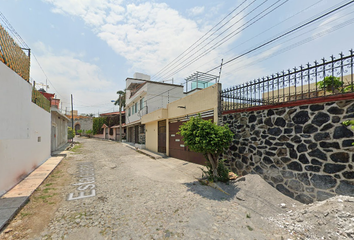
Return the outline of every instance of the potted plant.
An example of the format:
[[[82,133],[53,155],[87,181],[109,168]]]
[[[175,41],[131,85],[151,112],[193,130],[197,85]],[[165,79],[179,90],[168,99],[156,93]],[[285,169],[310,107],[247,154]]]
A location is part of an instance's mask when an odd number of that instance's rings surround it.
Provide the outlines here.
[[[339,77],[330,76],[326,76],[323,80],[318,82],[317,84],[319,88],[327,91],[328,92],[339,93],[343,86],[343,82],[341,82]]]

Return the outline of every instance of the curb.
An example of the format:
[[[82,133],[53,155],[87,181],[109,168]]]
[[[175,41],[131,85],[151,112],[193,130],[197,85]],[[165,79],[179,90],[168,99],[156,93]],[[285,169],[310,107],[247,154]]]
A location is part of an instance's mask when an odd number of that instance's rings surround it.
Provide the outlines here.
[[[16,185],[6,193],[0,198],[0,233],[4,230],[10,222],[16,215],[26,204],[33,193],[43,182],[66,156],[66,154],[59,153],[58,156],[53,156],[48,159],[33,171],[24,179]]]

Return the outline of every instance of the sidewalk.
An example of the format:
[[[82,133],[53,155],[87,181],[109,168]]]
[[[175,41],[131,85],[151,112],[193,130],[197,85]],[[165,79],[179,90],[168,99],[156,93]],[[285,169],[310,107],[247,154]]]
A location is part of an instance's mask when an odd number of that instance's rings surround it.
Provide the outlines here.
[[[7,224],[18,212],[27,202],[32,194],[48,176],[56,167],[66,156],[67,152],[65,150],[70,144],[66,144],[59,151],[53,152],[51,157],[36,169],[32,172],[24,179],[5,194],[0,198],[0,233]]]

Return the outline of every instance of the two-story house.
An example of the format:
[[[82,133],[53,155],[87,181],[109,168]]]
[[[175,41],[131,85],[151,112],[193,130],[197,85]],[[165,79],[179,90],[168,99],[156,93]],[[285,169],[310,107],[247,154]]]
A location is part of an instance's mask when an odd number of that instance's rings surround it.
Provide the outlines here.
[[[135,73],[133,78],[126,78],[126,105],[125,110],[126,116],[126,127],[127,141],[135,143],[145,143],[145,126],[141,124],[141,120],[142,116],[162,108],[166,108],[167,104],[168,104],[185,96],[183,92],[183,86],[180,85],[151,81],[150,76],[139,73]]]

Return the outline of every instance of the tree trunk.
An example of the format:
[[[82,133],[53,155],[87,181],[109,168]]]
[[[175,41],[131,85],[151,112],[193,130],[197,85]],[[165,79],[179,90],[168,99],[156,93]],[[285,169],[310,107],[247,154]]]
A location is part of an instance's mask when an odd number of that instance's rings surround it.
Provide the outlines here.
[[[209,153],[207,153],[208,159],[211,165],[214,178],[216,178],[218,176],[217,167],[217,159],[215,159],[215,156],[213,154]]]

